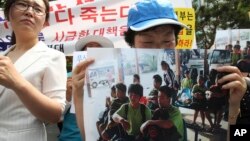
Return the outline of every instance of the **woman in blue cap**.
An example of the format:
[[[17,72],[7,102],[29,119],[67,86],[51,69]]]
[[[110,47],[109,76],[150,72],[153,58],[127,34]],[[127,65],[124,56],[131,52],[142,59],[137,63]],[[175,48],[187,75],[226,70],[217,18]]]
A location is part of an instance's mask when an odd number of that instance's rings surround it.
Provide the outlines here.
[[[173,6],[170,1],[164,0],[143,0],[134,4],[130,9],[128,15],[128,23],[127,21],[128,30],[124,33],[125,37],[125,41],[132,47],[137,48],[169,48],[174,49],[177,44],[178,35],[182,28],[188,28],[186,25],[178,21],[177,16],[174,10]]]
[[[177,16],[175,13],[173,6],[169,1],[165,0],[141,0],[133,5],[130,9],[128,15],[128,20],[127,24],[128,28],[127,32],[125,32],[125,40],[131,47],[138,48],[169,48],[174,49],[177,44],[177,39],[178,35],[182,28],[188,28],[186,25],[178,21]],[[82,97],[83,92],[83,88],[86,68],[95,60],[92,59],[88,59],[78,64],[73,72],[73,91],[75,99],[79,99],[76,97]],[[78,118],[79,126],[83,126],[83,115],[76,113]],[[76,109],[81,109],[83,104],[76,103]]]

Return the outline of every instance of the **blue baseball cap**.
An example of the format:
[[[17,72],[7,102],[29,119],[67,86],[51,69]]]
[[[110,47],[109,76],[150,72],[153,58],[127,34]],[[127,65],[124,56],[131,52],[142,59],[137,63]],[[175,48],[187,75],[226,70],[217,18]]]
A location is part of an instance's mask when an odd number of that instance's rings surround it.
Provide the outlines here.
[[[128,21],[127,25],[131,30],[136,31],[140,31],[156,26],[166,24],[171,24],[180,26],[182,28],[188,28],[186,25],[178,21],[177,16],[175,12],[172,3],[167,0],[140,0],[140,1],[136,3],[130,8],[128,16]]]

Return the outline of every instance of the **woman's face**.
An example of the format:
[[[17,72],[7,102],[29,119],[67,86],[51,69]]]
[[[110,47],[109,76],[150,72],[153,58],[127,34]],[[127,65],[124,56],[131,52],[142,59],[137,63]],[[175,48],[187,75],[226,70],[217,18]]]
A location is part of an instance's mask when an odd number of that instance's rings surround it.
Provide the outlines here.
[[[176,40],[174,32],[174,28],[170,25],[163,25],[165,26],[160,26],[152,30],[141,32],[136,35],[135,34],[134,47],[137,48],[165,48],[174,49],[176,45]]]
[[[38,34],[42,29],[45,23],[46,11],[45,5],[43,1],[44,0],[18,0],[14,3],[13,3],[10,9],[9,16],[9,18],[12,28],[17,36],[20,35],[32,35],[37,37]]]
[[[169,67],[167,64],[163,64],[162,66],[161,64],[162,70],[166,71],[170,68]]]

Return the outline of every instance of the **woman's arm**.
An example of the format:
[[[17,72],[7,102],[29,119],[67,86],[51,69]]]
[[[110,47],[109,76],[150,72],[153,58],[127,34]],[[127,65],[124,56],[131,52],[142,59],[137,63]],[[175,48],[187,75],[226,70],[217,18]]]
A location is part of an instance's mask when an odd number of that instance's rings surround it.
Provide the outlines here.
[[[49,69],[53,70],[55,69],[59,69],[63,67],[65,68],[65,70],[59,70],[63,72],[65,76],[61,76],[61,80],[65,80],[65,82],[57,82],[60,86],[59,90],[45,92],[45,93],[40,92],[37,88],[23,77],[16,69],[9,57],[4,56],[0,56],[0,84],[14,91],[19,98],[28,110],[36,117],[41,120],[46,122],[55,123],[59,121],[63,110],[65,105],[64,105],[55,99],[53,99],[47,96],[47,94],[51,96],[56,95],[62,94],[64,95],[59,97],[65,97],[66,84],[66,68],[65,66],[66,62],[64,57],[64,61],[61,57],[56,56],[52,62],[50,63],[54,63],[54,69],[53,67],[49,67]],[[46,82],[43,77],[42,84],[40,84],[44,87],[43,81],[45,84]]]
[[[83,139],[85,140],[84,119],[83,110],[84,110],[83,97],[84,99],[83,93],[84,95],[83,85],[84,87],[85,74],[87,67],[95,61],[92,59],[88,59],[84,61],[79,63],[75,68],[73,71],[72,77],[73,83],[73,95],[75,107],[77,123],[81,133]]]

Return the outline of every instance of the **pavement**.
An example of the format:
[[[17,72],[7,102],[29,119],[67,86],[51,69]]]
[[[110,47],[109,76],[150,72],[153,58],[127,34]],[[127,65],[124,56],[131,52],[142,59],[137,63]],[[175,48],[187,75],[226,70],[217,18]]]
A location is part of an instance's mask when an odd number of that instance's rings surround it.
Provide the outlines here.
[[[194,109],[181,108],[180,106],[180,110],[186,123],[187,129],[187,134],[188,141],[225,141],[227,140],[227,136],[228,122],[227,122],[223,120],[221,122],[221,127],[213,130],[209,130],[209,123],[207,119],[205,121],[205,128],[202,128],[201,118],[199,114],[196,122],[197,124],[198,125],[194,125],[192,124],[193,120]]]

